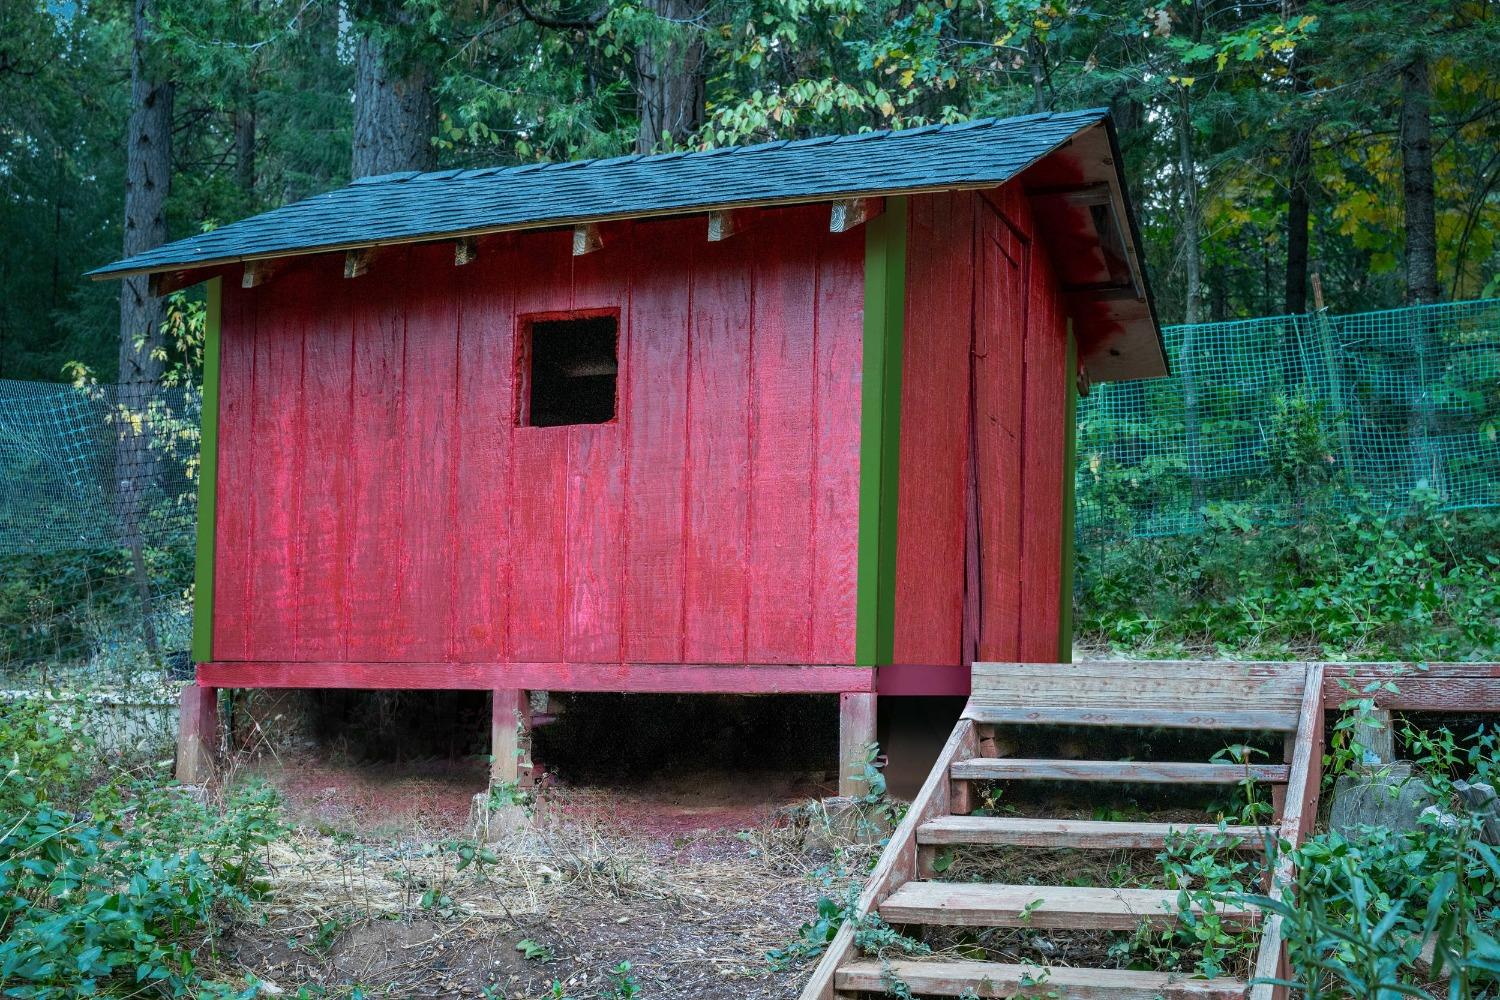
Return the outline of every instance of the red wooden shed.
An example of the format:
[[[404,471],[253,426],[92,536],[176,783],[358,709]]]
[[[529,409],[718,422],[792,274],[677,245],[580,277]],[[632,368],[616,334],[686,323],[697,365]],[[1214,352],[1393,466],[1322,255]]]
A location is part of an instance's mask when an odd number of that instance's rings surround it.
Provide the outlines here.
[[[191,762],[218,687],[480,688],[494,692],[500,778],[514,769],[503,746],[526,719],[526,691],[839,693],[844,768],[873,737],[875,694],[965,694],[972,660],[1053,661],[1068,650],[1071,398],[1079,383],[1164,375],[1165,364],[1111,121],[1099,110],[647,157],[376,177],[94,271],[150,283],[153,294],[210,279],[194,655],[199,683],[184,702],[184,758]]]

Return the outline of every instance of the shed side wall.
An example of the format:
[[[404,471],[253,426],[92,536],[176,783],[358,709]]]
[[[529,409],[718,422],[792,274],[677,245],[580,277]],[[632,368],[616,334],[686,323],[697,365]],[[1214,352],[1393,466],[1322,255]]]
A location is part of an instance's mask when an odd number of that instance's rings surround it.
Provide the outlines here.
[[[484,239],[476,262],[455,269],[450,245],[419,246],[377,254],[367,275],[346,281],[340,257],[300,261],[255,290],[225,282],[214,650],[217,661],[295,662],[852,663],[854,654],[863,235],[828,233],[826,206],[757,212],[752,225],[722,243],[706,243],[702,218],[604,226],[604,248],[575,259],[566,231]],[[620,309],[618,418],[610,424],[516,428],[515,332],[524,315],[596,308]]]
[[[1067,324],[1056,278],[1037,240],[1032,216],[1019,185],[991,192],[930,195],[912,200],[902,416],[895,663],[963,667],[973,659],[1051,661],[1056,657],[1060,616],[1067,385]]]

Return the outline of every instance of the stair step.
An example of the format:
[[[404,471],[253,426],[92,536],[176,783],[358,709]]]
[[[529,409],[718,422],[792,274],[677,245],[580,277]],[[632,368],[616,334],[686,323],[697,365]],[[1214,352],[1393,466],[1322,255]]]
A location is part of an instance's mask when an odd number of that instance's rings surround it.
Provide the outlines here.
[[[982,724],[1078,726],[1110,726],[1114,727],[1265,731],[1290,732],[1298,728],[1295,712],[1234,709],[1200,709],[1189,712],[1160,708],[1122,708],[1107,706],[1027,706],[970,704],[965,710],[965,717]]]
[[[1241,1000],[1248,985],[1239,979],[1191,980],[1175,974],[1077,968],[1058,968],[971,961],[890,961],[859,960],[840,967],[835,975],[835,989],[850,992],[886,993],[889,978],[901,981],[917,996],[959,997],[970,991],[972,995],[984,998],[1013,997],[1054,997],[1061,995],[1073,1000]]]
[[[924,845],[958,845],[1025,846],[1043,848],[1132,849],[1159,849],[1165,847],[1170,835],[1221,837],[1226,840],[1238,840],[1237,849],[1249,852],[1263,852],[1267,837],[1276,833],[1271,828],[1239,825],[1220,828],[1217,824],[1121,822],[977,816],[945,816],[922,825],[917,829],[917,842]]]
[[[913,881],[900,886],[878,906],[879,915],[889,923],[951,926],[1028,927],[1043,929],[1087,929],[1132,930],[1144,922],[1167,927],[1177,922],[1177,890],[1130,889]],[[1256,922],[1259,912],[1225,903],[1218,908],[1226,924],[1242,925]],[[1193,912],[1202,912],[1195,903]]]
[[[1249,778],[1258,782],[1287,783],[1290,769],[1287,765],[1073,760],[1057,760],[1010,758],[973,758],[952,763],[949,776],[957,780],[1036,780],[1147,783],[1179,783],[1235,785]]]

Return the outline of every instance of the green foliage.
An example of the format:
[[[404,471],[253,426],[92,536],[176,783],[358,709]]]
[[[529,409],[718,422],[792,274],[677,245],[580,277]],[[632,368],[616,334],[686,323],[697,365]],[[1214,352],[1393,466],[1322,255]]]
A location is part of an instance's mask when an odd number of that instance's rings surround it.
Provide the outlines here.
[[[1311,838],[1291,852],[1298,876],[1280,900],[1252,894],[1246,899],[1281,916],[1292,974],[1286,982],[1310,1000],[1347,996],[1391,998],[1407,995],[1426,996],[1415,988],[1447,973],[1450,998],[1489,996],[1500,983],[1500,944],[1494,937],[1500,922],[1500,853],[1480,838],[1482,819],[1470,813],[1452,787],[1456,777],[1492,783],[1500,771],[1500,741],[1494,729],[1484,728],[1465,746],[1446,730],[1427,732],[1407,726],[1403,735],[1416,763],[1415,778],[1436,803],[1410,832],[1368,827],[1350,839],[1333,832]],[[1422,969],[1423,948],[1430,948],[1431,970]]]
[[[7,996],[44,1000],[91,996],[125,986],[172,996],[229,996],[231,988],[201,978],[195,956],[198,948],[216,934],[226,916],[265,891],[260,852],[280,830],[273,796],[260,787],[236,791],[219,809],[202,804],[182,789],[122,776],[90,788],[96,777],[83,762],[93,759],[87,738],[59,727],[40,701],[10,704],[0,723],[0,755],[6,769],[0,780],[0,980]]]
[[[1127,544],[1080,552],[1082,589],[1076,616],[1083,636],[1144,653],[1187,649],[1256,655],[1307,654],[1316,658],[1381,658],[1415,660],[1461,660],[1490,656],[1500,645],[1500,594],[1493,585],[1500,549],[1500,513],[1488,510],[1440,513],[1429,498],[1417,497],[1407,510],[1313,511],[1303,522],[1284,526],[1258,524],[1226,507],[1208,512],[1209,530],[1198,536],[1134,540]]]

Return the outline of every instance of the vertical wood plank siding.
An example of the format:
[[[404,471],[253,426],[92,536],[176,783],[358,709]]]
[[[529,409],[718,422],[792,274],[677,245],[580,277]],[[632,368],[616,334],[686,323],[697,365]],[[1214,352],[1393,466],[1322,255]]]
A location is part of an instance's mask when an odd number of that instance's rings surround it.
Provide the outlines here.
[[[1033,239],[1035,224],[1019,185],[980,194],[940,194],[913,198],[901,410],[901,467],[894,650],[896,663],[965,666],[970,658],[1053,661],[1063,632],[1063,557],[1071,499],[1066,496],[1069,373],[1067,320],[1050,262]],[[971,648],[963,648],[967,606]]]
[[[232,273],[224,291],[215,551],[198,565],[212,592],[213,659],[220,662],[721,662],[852,663],[856,653],[865,233],[828,234],[826,205],[757,212],[750,227],[717,244],[705,243],[701,218],[604,225],[602,249],[574,259],[564,231],[483,238],[476,261],[458,269],[446,244],[395,249],[374,255],[367,275],[344,280],[338,258],[298,260],[265,285],[242,290]],[[516,336],[526,315],[584,309],[619,309],[617,420],[569,427],[516,427]]]
[[[978,196],[969,191],[913,198],[911,208],[901,394],[902,421],[898,516],[894,661],[899,663],[960,665],[960,646],[964,608],[965,512],[971,429],[970,359],[973,322],[975,213]]]
[[[859,526],[858,615],[855,663],[863,665],[892,663],[895,600],[902,347],[906,284],[907,198],[887,198],[884,212],[865,225],[865,278],[861,422]]]
[[[212,661],[214,654],[212,630],[215,578],[215,519],[218,467],[219,385],[221,374],[221,323],[223,279],[217,276],[207,283],[203,355],[203,377],[201,401],[200,450],[194,596],[191,654],[195,662]]]

